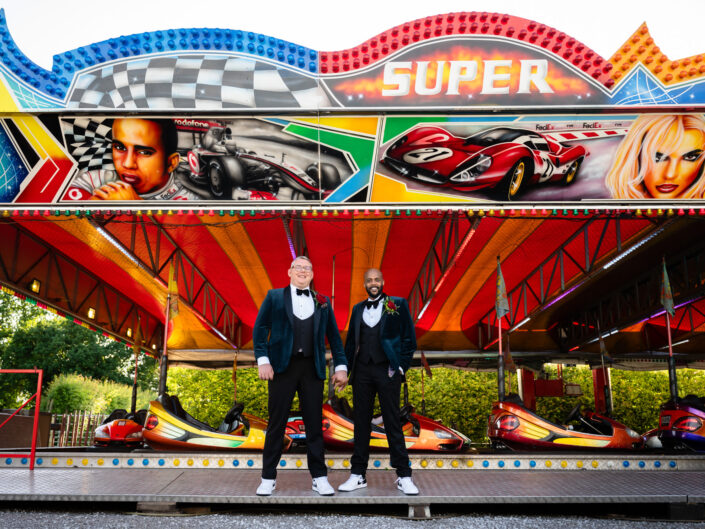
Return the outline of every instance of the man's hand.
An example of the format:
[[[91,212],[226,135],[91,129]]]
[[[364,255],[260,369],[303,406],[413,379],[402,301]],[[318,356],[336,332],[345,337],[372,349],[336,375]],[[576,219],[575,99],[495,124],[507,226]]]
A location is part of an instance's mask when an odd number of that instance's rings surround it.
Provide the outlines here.
[[[334,386],[338,391],[342,391],[346,387],[348,380],[347,372],[343,370],[339,370],[334,373],[332,379]]]
[[[95,189],[91,200],[110,200],[114,201],[137,200],[141,200],[141,198],[135,191],[131,185],[121,181],[115,181],[104,185],[97,189]]]
[[[259,379],[264,380],[273,380],[274,374],[273,368],[272,368],[271,364],[263,364],[258,366],[258,371]]]

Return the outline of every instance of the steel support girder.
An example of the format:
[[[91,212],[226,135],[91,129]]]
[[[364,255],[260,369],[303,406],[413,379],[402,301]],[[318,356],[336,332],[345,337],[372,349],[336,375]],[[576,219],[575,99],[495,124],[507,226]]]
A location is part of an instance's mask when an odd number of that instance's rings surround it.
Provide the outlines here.
[[[613,235],[617,246],[608,249],[621,253],[623,245],[621,225],[624,221],[618,218],[592,218],[585,221],[578,230],[567,239],[512,289],[507,293],[510,311],[505,317],[505,322],[511,329],[526,318],[554,304],[574,289],[576,285],[593,273],[597,262],[605,258],[600,255],[604,248],[608,234]],[[497,318],[494,306],[480,319],[478,327],[480,344],[490,343],[497,338]],[[567,280],[565,270],[567,261],[578,268],[578,273]],[[599,231],[599,235],[596,240],[590,241],[594,234],[590,228],[598,221],[604,221],[604,226]],[[573,244],[577,240],[579,244]]]
[[[0,281],[30,297],[42,300],[46,304],[104,331],[129,341],[126,329],[131,328],[135,337],[138,320],[141,326],[143,339],[146,344],[160,344],[163,331],[163,322],[154,316],[118,289],[105,282],[95,274],[28,230],[11,220],[2,220],[1,229],[3,242],[0,246]],[[39,293],[30,292],[28,284],[35,278],[41,282],[41,289]],[[95,318],[89,319],[87,314],[89,307],[95,310]]]
[[[565,346],[571,348],[595,341],[602,335],[610,334],[645,320],[655,317],[664,312],[660,298],[662,278],[662,267],[660,262],[647,271],[630,281],[621,288],[612,292],[573,316],[569,321],[562,325],[560,334],[565,337]],[[705,296],[705,244],[701,244],[667,260],[666,264],[675,306],[679,309],[672,321],[672,326],[686,333],[692,333],[695,329],[694,318],[695,312],[702,314],[692,303]]]
[[[407,298],[412,318],[416,321],[420,316],[426,305],[430,302],[441,283],[445,274],[449,271],[464,248],[480,222],[479,217],[470,222],[468,217],[460,213],[448,211],[442,218],[429,250],[417,277]]]
[[[131,227],[128,240],[110,227],[115,225],[115,216],[99,220],[95,218],[91,221],[104,230],[145,269],[155,277],[167,278],[170,263],[175,267],[181,302],[203,318],[207,324],[217,331],[233,344],[236,342],[237,330],[240,319],[235,312],[183,250],[177,244],[161,223],[149,215],[141,215],[130,221]]]

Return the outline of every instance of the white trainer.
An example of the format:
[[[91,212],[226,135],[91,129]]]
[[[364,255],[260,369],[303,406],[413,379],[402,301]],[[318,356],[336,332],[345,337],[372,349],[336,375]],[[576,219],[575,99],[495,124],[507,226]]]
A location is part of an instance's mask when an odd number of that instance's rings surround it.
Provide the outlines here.
[[[405,494],[410,495],[415,495],[419,494],[419,490],[413,482],[411,477],[400,477],[396,479],[397,488]]]
[[[335,494],[335,490],[330,484],[326,476],[321,476],[323,477],[313,478],[312,483],[312,490],[318,493],[323,496],[331,496]]]
[[[275,489],[275,485],[276,481],[273,479],[265,479],[263,477],[259,486],[256,491],[256,495],[261,496],[270,496]]]
[[[338,488],[339,491],[350,492],[362,488],[367,487],[367,482],[365,476],[360,475],[356,474],[351,474],[347,481],[341,484]]]

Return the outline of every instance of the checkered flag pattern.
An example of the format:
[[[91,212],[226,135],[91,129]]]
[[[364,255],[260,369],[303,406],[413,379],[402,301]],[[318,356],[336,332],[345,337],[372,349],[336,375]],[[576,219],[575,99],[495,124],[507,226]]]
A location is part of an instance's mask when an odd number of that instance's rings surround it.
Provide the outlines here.
[[[173,110],[184,109],[212,110],[244,108],[316,108],[320,106],[330,106],[329,100],[315,78],[261,61],[253,59],[219,55],[183,55],[128,59],[122,62],[85,71],[79,75],[69,97],[68,108],[76,108]]]
[[[65,119],[61,121],[61,125],[66,147],[71,156],[77,161],[79,172],[102,169],[107,170],[114,169],[112,158],[112,118],[87,118],[81,117],[72,119]]]

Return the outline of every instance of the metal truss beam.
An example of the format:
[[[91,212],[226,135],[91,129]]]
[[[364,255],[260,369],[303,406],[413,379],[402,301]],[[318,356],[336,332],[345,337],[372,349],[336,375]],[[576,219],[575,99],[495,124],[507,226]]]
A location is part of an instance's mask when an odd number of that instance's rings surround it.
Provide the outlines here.
[[[214,329],[234,346],[237,339],[237,327],[241,320],[206,277],[174,240],[163,225],[149,215],[141,215],[130,221],[129,235],[125,237],[125,230],[116,231],[117,221],[115,216],[99,219],[93,218],[91,222],[110,236],[117,245],[141,266],[155,277],[167,277],[169,265],[174,264],[180,293],[180,301],[200,316]]]
[[[142,330],[142,335],[146,344],[160,344],[162,339],[163,322],[151,314],[118,289],[113,287],[89,270],[25,228],[9,219],[3,219],[0,225],[0,231],[3,242],[0,246],[0,282],[29,296],[38,299],[55,308],[108,333],[128,341],[127,328],[132,329],[134,337],[139,320]],[[35,278],[41,282],[41,290],[37,293],[31,292],[29,285]],[[89,307],[95,309],[95,317],[91,319],[87,317]]]
[[[470,221],[466,215],[455,212],[447,211],[441,220],[428,253],[421,267],[418,275],[407,298],[412,317],[416,322],[420,319],[424,311],[443,282],[446,275],[452,268],[479,225],[480,217]]]
[[[617,290],[611,292],[593,304],[586,307],[560,326],[560,334],[564,339],[563,345],[568,348],[579,346],[598,340],[600,335],[605,337],[622,329],[664,313],[660,298],[662,275],[662,268],[660,263],[644,273],[636,277]],[[671,325],[687,334],[695,331],[696,326],[694,322],[696,314],[702,315],[701,308],[694,306],[695,302],[705,297],[705,242],[666,260],[666,264],[673,295],[674,304],[678,309]]]
[[[589,277],[594,277],[597,263],[604,259],[605,249],[610,252],[622,253],[624,244],[621,223],[626,221],[618,218],[593,218],[585,221],[581,227],[520,281],[508,294],[510,312],[505,317],[510,330],[535,314],[546,309],[562,299],[579,286]],[[497,323],[496,312],[493,306],[478,322],[479,341],[480,345],[492,343],[497,337]],[[578,268],[577,274],[571,274],[570,285],[566,282],[566,265]],[[597,226],[599,222],[604,222],[596,240],[593,225]],[[628,247],[623,255],[631,251]]]

